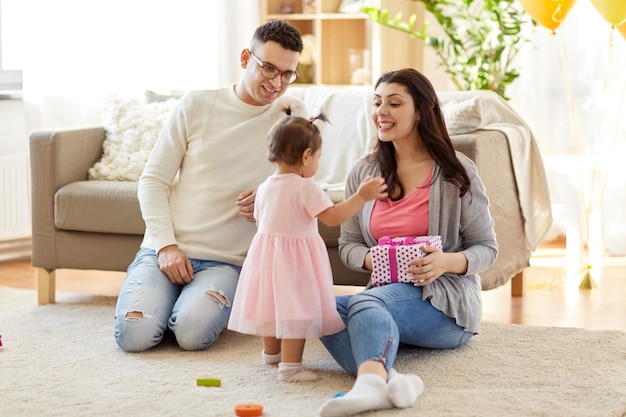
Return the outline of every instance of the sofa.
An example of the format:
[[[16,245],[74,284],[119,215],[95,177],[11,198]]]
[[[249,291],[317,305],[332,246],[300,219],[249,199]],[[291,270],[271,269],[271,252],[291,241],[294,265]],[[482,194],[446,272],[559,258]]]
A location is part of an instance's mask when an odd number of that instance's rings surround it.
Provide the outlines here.
[[[112,125],[110,117],[103,116],[103,126],[57,129],[33,132],[30,137],[32,212],[32,264],[38,271],[38,304],[55,302],[55,269],[125,271],[138,249],[145,228],[138,204],[136,179],[113,175],[102,179],[97,175],[133,164],[117,160],[116,165],[103,168],[105,157],[111,156],[110,140],[118,131],[142,130],[135,126],[131,129]],[[511,291],[515,297],[523,294],[523,274],[532,253],[548,230],[552,221],[548,191],[542,161],[532,133],[518,115],[495,93],[480,91],[440,92],[439,97],[455,147],[473,160],[486,187],[500,252],[494,265],[480,274],[483,290],[497,288],[512,280]],[[317,179],[335,202],[343,199],[343,182],[352,164],[371,149],[375,131],[369,115],[372,87],[294,86],[287,92],[302,97],[312,115],[322,110],[330,117],[330,123],[321,126],[325,145]],[[335,284],[363,286],[368,283],[369,273],[349,270],[342,263],[338,254],[339,227],[328,227],[320,223],[320,232],[328,248]],[[153,142],[160,126],[157,122],[149,134],[142,135]],[[129,110],[118,105],[113,114],[129,116]],[[150,144],[137,145],[147,154]],[[150,125],[153,112],[144,117]],[[171,102],[177,98],[165,97],[163,101]],[[135,105],[148,106],[146,101]],[[139,153],[135,148],[130,157]],[[132,161],[140,166],[143,161]]]

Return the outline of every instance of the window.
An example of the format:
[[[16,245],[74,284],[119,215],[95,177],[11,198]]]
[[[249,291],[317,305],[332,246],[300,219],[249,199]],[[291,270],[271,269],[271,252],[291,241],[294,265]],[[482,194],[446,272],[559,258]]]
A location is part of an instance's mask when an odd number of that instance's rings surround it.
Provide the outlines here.
[[[22,86],[22,71],[19,69],[11,66],[16,66],[16,64],[6,57],[11,57],[10,51],[5,40],[9,22],[6,11],[7,4],[3,4],[2,0],[0,0],[0,98],[10,98],[16,96],[21,96]]]

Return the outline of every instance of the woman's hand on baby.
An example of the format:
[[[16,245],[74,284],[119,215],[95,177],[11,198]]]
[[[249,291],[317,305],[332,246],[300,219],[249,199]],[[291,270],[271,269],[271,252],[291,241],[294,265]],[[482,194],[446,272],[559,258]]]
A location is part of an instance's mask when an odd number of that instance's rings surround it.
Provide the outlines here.
[[[382,199],[388,196],[387,190],[387,186],[382,177],[371,178],[368,176],[360,185],[357,191],[357,194],[366,201],[377,199]]]

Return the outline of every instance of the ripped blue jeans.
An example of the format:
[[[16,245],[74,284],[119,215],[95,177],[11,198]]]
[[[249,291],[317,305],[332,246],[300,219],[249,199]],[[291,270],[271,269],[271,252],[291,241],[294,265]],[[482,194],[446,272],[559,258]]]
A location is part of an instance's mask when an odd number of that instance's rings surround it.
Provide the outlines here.
[[[336,297],[337,309],[346,326],[344,330],[338,333],[320,338],[322,343],[340,366],[349,373],[356,375],[359,366],[364,362],[374,360],[383,362],[388,372],[393,367],[400,343],[426,348],[441,349],[451,349],[464,345],[474,334],[457,325],[454,320],[432,306],[429,300],[422,300],[422,288],[400,283],[371,288],[353,295]]]
[[[138,252],[134,260],[129,267],[117,301],[115,316],[115,339],[119,347],[125,352],[137,352],[144,351],[160,343],[167,328],[172,330],[180,347],[184,350],[201,350],[213,345],[227,325],[241,267],[220,262],[190,259],[194,272],[194,278],[189,284],[183,285],[172,284],[164,273],[158,268],[158,257],[154,250],[142,248]]]

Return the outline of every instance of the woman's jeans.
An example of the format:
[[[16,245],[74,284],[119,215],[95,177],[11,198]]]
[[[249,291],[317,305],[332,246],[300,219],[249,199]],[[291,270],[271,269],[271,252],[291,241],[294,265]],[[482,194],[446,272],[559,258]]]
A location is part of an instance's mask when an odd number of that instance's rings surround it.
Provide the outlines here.
[[[180,347],[185,350],[199,350],[207,348],[217,341],[220,334],[227,326],[240,271],[240,267],[220,262],[190,259],[194,272],[193,280],[185,285],[172,284],[158,266],[158,256],[153,250],[141,248],[129,267],[117,303],[115,315],[115,338],[119,347],[126,352],[137,352],[146,350],[160,343],[167,328],[172,330]]]
[[[333,335],[322,337],[320,340],[341,367],[355,376],[358,368],[363,362],[371,360],[383,362],[388,372],[393,366],[400,343],[420,347],[438,349],[452,349],[463,345],[475,334],[467,331],[457,325],[454,320],[432,306],[429,300],[422,300],[422,288],[407,284],[389,284],[384,286],[371,288],[351,296],[340,296],[336,298],[338,311],[347,328]]]

